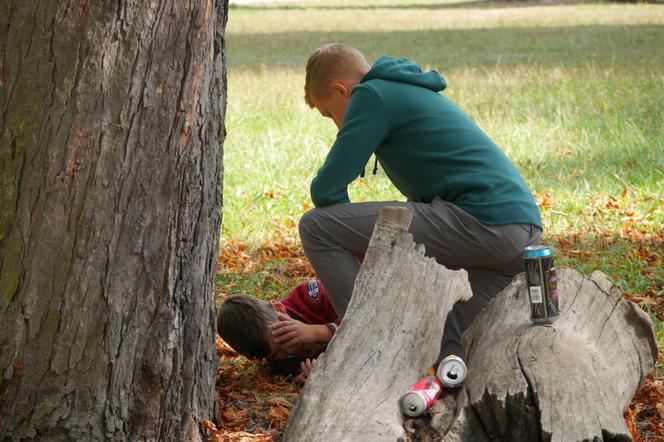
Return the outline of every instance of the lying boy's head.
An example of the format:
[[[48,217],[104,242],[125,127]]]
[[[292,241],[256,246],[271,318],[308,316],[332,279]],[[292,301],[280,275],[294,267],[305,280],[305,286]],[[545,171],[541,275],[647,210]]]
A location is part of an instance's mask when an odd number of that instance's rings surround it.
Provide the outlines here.
[[[343,114],[349,98],[352,87],[357,84],[368,71],[370,67],[362,53],[356,49],[342,44],[334,43],[320,47],[310,55],[306,68],[305,87],[305,101],[310,107],[318,109],[323,116],[331,118],[339,128]]]
[[[220,336],[234,349],[243,355],[250,358],[267,358],[273,351],[270,335],[271,326],[278,320],[277,314],[269,303],[246,295],[234,295],[227,298],[221,306],[217,319],[217,330]]]

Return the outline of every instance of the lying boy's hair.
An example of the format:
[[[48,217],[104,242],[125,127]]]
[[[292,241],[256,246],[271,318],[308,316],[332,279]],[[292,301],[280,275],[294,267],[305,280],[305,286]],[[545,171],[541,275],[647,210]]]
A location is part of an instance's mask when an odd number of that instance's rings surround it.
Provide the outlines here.
[[[270,326],[278,320],[277,314],[268,302],[245,295],[234,295],[225,299],[219,311],[217,318],[217,330],[220,336],[236,351],[249,358],[266,358],[270,353],[270,346],[268,335]]]
[[[364,55],[358,50],[349,46],[337,43],[331,43],[323,46],[314,51],[309,57],[306,68],[305,87],[305,102],[313,109],[312,97],[323,98],[327,93],[327,89],[332,81],[346,79],[358,82],[366,73],[370,67]]]

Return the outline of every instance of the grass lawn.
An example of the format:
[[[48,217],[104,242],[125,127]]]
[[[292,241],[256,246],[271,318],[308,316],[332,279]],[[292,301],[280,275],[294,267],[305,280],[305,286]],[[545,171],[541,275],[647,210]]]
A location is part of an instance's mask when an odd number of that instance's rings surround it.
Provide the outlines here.
[[[335,41],[349,44],[363,51],[371,63],[381,55],[406,56],[428,69],[435,69],[449,81],[445,94],[459,104],[494,140],[516,164],[540,203],[545,230],[544,241],[555,247],[557,263],[588,273],[599,268],[614,279],[654,320],[661,349],[664,342],[664,231],[664,50],[664,6],[643,4],[633,5],[596,3],[497,3],[481,1],[387,0],[310,1],[231,6],[227,31],[228,83],[227,138],[224,149],[225,174],[221,264],[218,279],[219,295],[242,292],[264,297],[283,297],[294,282],[310,272],[297,245],[297,223],[302,213],[311,206],[307,187],[337,134],[333,124],[306,106],[303,100],[304,65],[310,52],[322,44]],[[351,201],[403,199],[381,171],[356,181],[350,188]]]

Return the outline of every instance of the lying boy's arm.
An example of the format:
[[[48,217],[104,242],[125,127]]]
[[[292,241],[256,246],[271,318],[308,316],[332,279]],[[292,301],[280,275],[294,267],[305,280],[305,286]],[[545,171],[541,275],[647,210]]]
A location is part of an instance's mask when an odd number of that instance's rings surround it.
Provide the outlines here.
[[[311,328],[311,335],[314,340],[308,342],[324,343],[328,343],[331,339],[334,333],[330,327],[326,324],[312,324],[308,326]]]
[[[310,188],[312,201],[316,207],[328,206],[333,204],[346,203],[350,202],[347,190],[347,186],[358,177],[366,165],[372,154],[376,150],[388,133],[388,125],[382,103],[374,91],[368,85],[357,85],[354,90],[344,116],[343,124],[331,149],[324,163],[313,180]]]
[[[284,315],[279,314],[280,321],[276,323],[272,326],[272,334],[276,342],[286,347],[298,344],[302,344],[322,342],[329,342],[334,334],[332,328],[325,324],[306,324]]]

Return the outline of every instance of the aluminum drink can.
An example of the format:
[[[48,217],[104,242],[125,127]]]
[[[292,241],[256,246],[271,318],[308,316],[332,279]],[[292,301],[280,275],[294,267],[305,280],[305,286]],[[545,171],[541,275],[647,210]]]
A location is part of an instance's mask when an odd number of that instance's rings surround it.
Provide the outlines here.
[[[465,379],[467,372],[467,368],[463,359],[455,355],[449,355],[441,361],[437,369],[436,375],[443,386],[450,388],[459,387]]]
[[[554,266],[553,253],[551,247],[547,246],[530,246],[525,249],[522,255],[524,262],[524,266],[531,307],[531,320],[537,324],[542,324],[551,323],[557,319],[559,315],[559,301],[558,296],[556,270]]]
[[[426,376],[410,388],[408,392],[401,397],[400,404],[403,412],[410,417],[418,417],[431,407],[442,391],[442,386],[437,378],[433,376]]]

